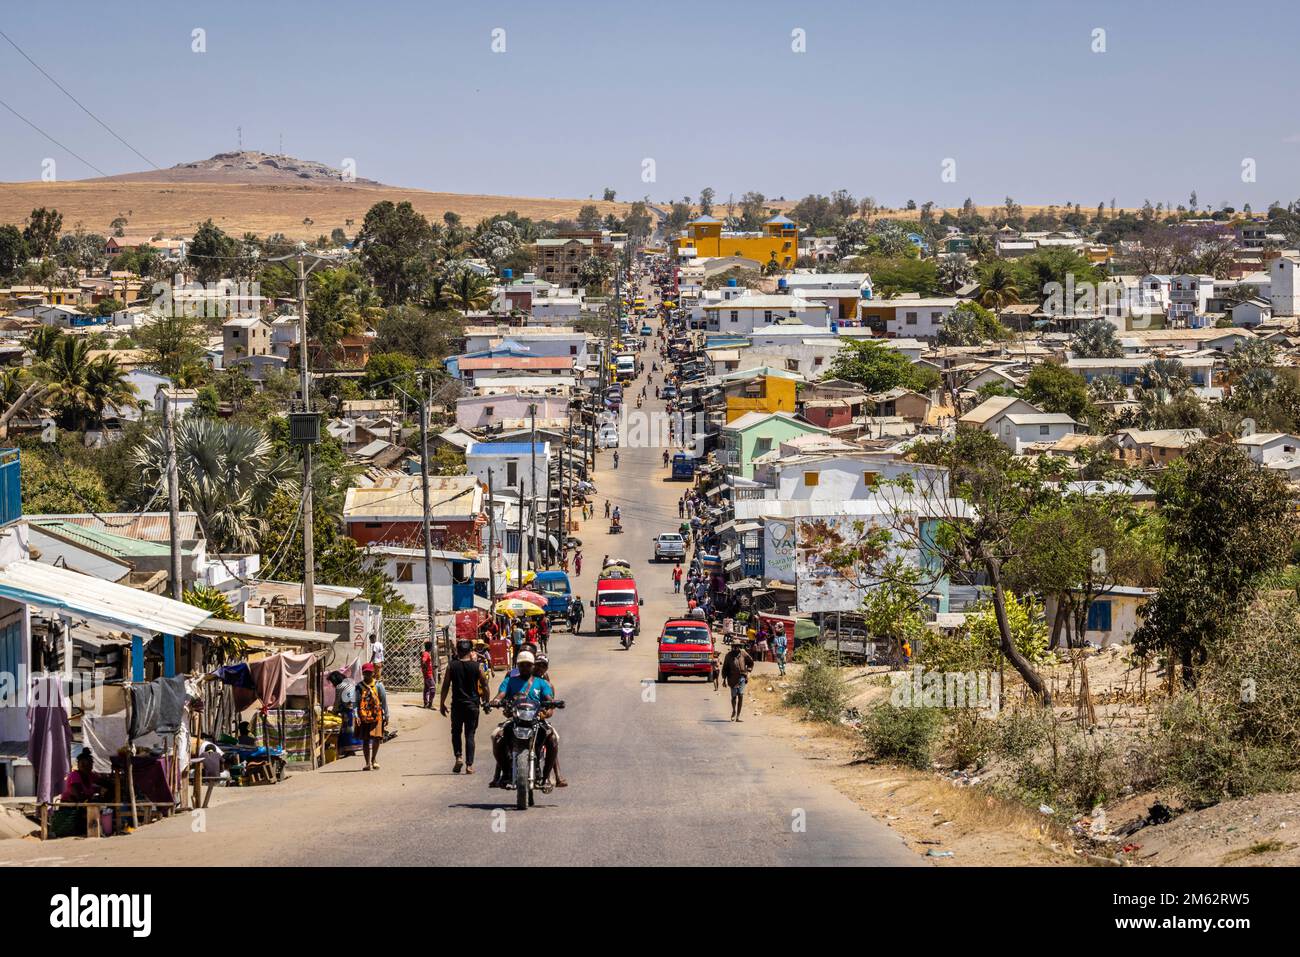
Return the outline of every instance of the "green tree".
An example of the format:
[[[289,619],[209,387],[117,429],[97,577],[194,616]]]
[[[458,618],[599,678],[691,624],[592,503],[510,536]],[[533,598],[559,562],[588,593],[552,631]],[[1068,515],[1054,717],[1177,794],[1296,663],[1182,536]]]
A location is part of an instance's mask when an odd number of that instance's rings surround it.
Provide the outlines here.
[[[15,275],[28,257],[27,245],[22,233],[13,225],[8,224],[0,226],[0,279],[7,279]]]
[[[367,213],[357,240],[362,264],[387,306],[404,304],[410,301],[428,278],[434,232],[428,221],[407,202],[396,204],[386,200],[373,205]]]
[[[62,226],[63,216],[56,209],[41,207],[32,210],[22,234],[25,245],[29,255],[43,259],[51,257],[56,250]]]
[[[1008,267],[1000,262],[995,262],[985,271],[980,283],[979,297],[981,305],[997,311],[1020,302],[1020,290]]]
[[[937,373],[914,365],[898,350],[871,340],[850,340],[843,343],[824,377],[855,382],[871,393],[884,392],[899,386],[925,393],[936,387]]]
[[[257,550],[269,504],[276,491],[294,482],[297,473],[293,463],[273,453],[272,441],[259,428],[185,414],[174,427],[181,507],[197,513],[211,551],[248,554]],[[162,483],[167,464],[166,439],[161,427],[148,433],[133,452],[139,471],[138,493],[145,499]]]
[[[1026,380],[1024,394],[1027,401],[1049,413],[1069,415],[1077,421],[1084,422],[1093,412],[1086,382],[1082,377],[1058,364],[1049,362],[1036,365]]]
[[[212,283],[222,279],[233,278],[236,270],[235,264],[240,254],[239,243],[208,219],[199,226],[187,248],[187,262],[194,274],[197,281],[203,283]]]
[[[1079,326],[1070,344],[1072,353],[1079,358],[1119,358],[1125,354],[1114,325],[1105,319],[1094,319],[1083,323]]]
[[[1162,474],[1157,487],[1157,511],[1164,523],[1165,573],[1159,593],[1145,605],[1134,642],[1140,650],[1165,654],[1171,687],[1179,667],[1184,686],[1195,686],[1199,669],[1213,648],[1229,636],[1268,576],[1286,563],[1295,545],[1297,527],[1295,511],[1284,478],[1257,466],[1235,445],[1201,441]]]
[[[468,268],[463,268],[452,280],[449,290],[449,297],[452,304],[466,313],[484,309],[492,300],[492,281]]]
[[[57,341],[49,358],[36,368],[37,375],[45,384],[44,400],[57,410],[62,427],[83,430],[91,424],[101,424],[106,410],[120,411],[138,399],[134,388],[115,356],[107,355],[92,359],[89,355],[90,345],[86,340],[65,336]]]
[[[945,319],[937,337],[939,344],[958,346],[979,345],[988,341],[1000,341],[1010,338],[1010,333],[991,311],[972,301],[965,301],[954,308]]]

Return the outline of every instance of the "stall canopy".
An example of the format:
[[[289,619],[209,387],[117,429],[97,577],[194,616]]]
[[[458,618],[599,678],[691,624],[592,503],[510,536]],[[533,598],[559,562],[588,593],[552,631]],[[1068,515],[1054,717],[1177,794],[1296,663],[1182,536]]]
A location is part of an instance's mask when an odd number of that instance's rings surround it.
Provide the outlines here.
[[[262,641],[305,646],[324,645],[331,644],[338,640],[338,636],[327,632],[309,631],[237,621],[209,618],[194,629],[196,634],[205,635],[232,635]]]
[[[20,559],[0,568],[0,596],[23,603],[85,616],[130,630],[181,636],[187,635],[212,615],[209,611],[167,598],[54,566]]]
[[[236,634],[242,637],[302,645],[329,644],[337,640],[333,634],[214,619],[209,611],[185,603],[54,566],[20,559],[0,568],[0,597],[43,608],[86,617],[136,633],[154,633],[182,637],[192,633],[213,634]]]

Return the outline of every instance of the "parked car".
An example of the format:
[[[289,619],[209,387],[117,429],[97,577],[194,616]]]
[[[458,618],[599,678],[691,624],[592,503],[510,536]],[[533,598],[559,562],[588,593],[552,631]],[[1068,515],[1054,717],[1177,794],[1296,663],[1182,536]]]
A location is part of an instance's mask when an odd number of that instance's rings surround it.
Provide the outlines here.
[[[683,536],[677,533],[665,533],[656,537],[654,541],[654,561],[669,560],[684,560],[686,556],[686,544]]]

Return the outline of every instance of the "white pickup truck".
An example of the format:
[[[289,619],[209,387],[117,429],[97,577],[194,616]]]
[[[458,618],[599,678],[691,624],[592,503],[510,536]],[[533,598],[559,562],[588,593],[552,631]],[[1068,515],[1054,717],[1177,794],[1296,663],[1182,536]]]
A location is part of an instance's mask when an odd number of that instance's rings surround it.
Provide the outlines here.
[[[658,562],[665,559],[672,560],[684,560],[686,556],[686,546],[685,541],[680,533],[666,533],[658,536],[654,539],[654,561]]]

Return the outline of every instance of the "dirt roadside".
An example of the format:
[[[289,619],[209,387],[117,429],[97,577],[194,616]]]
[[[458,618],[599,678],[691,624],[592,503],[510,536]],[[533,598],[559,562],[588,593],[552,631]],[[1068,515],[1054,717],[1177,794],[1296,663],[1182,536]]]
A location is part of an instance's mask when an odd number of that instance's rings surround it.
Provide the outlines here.
[[[808,760],[808,767],[878,819],[902,835],[911,849],[940,866],[1067,866],[1087,863],[1083,857],[1073,852],[1069,837],[1061,827],[1025,808],[949,782],[932,773],[860,762],[857,756],[858,732],[846,726],[821,724],[803,720],[797,711],[784,703],[784,692],[774,664],[759,664],[749,685],[747,708],[766,720],[763,726]]]

